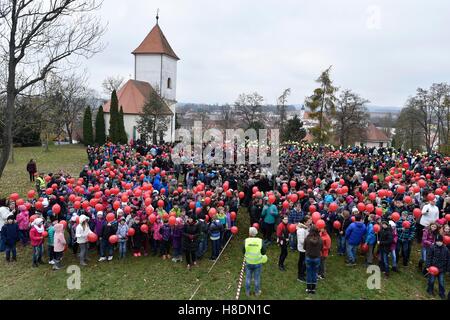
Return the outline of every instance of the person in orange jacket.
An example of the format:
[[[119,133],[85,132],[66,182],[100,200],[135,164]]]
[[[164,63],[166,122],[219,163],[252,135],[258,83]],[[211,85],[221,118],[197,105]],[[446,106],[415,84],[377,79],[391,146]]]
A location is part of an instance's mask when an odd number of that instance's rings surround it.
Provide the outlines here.
[[[323,245],[321,253],[321,260],[318,279],[323,279],[325,278],[326,266],[326,260],[329,254],[329,253],[331,246],[331,238],[326,230],[326,228],[322,228],[324,229],[321,229],[320,234],[322,239]]]

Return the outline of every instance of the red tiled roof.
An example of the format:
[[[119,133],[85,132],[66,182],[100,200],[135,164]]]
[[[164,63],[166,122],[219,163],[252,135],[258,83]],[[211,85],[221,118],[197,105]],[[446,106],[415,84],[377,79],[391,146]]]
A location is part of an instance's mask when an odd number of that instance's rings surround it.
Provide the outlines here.
[[[180,60],[171,47],[169,43],[163,33],[158,24],[157,23],[140,45],[131,53],[136,54],[165,54],[176,59],[176,60]]]
[[[124,114],[142,114],[143,107],[154,91],[153,87],[147,82],[133,80],[129,80],[117,93],[119,104],[119,111],[122,105]],[[165,115],[169,116],[174,115],[168,106],[164,101],[164,110],[161,110],[161,115]],[[110,100],[103,105],[104,112],[109,114],[110,108]]]
[[[382,131],[377,128],[376,128],[374,124],[370,123],[367,129],[367,139],[365,139],[369,142],[383,142],[390,141],[390,140],[383,131]]]

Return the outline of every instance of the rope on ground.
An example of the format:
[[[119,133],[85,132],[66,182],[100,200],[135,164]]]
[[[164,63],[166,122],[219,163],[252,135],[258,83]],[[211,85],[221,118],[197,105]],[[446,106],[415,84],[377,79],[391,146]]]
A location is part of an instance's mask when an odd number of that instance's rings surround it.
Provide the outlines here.
[[[233,237],[233,235],[231,235],[223,249],[221,251],[219,255],[214,262],[214,263],[210,268],[207,273],[208,274],[210,273],[225,250],[229,243]],[[194,296],[195,296],[202,284],[203,283],[200,283],[197,288],[192,295],[189,300],[192,300]]]
[[[244,257],[240,274],[239,279],[236,295],[236,300],[239,300],[241,290],[243,281],[243,276],[245,268],[245,257]]]

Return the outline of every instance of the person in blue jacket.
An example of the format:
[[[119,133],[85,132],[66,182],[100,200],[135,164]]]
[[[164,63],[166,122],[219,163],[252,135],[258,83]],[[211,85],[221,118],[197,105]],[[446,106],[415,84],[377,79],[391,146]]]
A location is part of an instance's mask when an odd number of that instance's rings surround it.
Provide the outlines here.
[[[347,230],[345,234],[347,246],[347,265],[352,266],[356,265],[356,250],[363,240],[366,233],[366,227],[362,221],[361,222],[362,218],[360,214],[355,215],[355,222],[351,223]]]
[[[14,220],[14,216],[10,215],[7,219],[7,223],[2,227],[1,232],[1,237],[5,244],[5,249],[6,261],[9,262],[11,261],[11,252],[12,254],[12,261],[16,261],[16,242],[19,241],[19,231],[18,224]]]
[[[377,240],[377,236],[374,230],[374,226],[377,222],[376,221],[376,215],[372,214],[370,214],[368,218],[368,221],[367,230],[365,238],[365,242],[368,246],[368,250],[366,254],[366,265],[372,265],[373,263],[373,256],[374,250]]]

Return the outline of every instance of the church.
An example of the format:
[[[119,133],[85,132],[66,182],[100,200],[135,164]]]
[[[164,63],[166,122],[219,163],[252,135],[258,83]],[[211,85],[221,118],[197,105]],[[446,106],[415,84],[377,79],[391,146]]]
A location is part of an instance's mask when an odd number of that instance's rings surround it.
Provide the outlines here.
[[[176,99],[177,77],[177,65],[179,58],[169,44],[159,25],[159,18],[157,15],[156,24],[139,46],[132,53],[134,56],[134,79],[128,81],[117,91],[117,95],[119,103],[119,110],[122,105],[124,116],[124,123],[128,141],[140,139],[141,136],[137,128],[137,121],[142,112],[144,106],[154,91],[158,93],[163,101],[163,110],[160,111],[160,115],[166,119],[166,130],[160,130],[156,133],[158,141],[173,142],[175,138],[175,121],[177,100]],[[106,133],[109,134],[110,109],[110,100],[103,105],[105,116]]]

